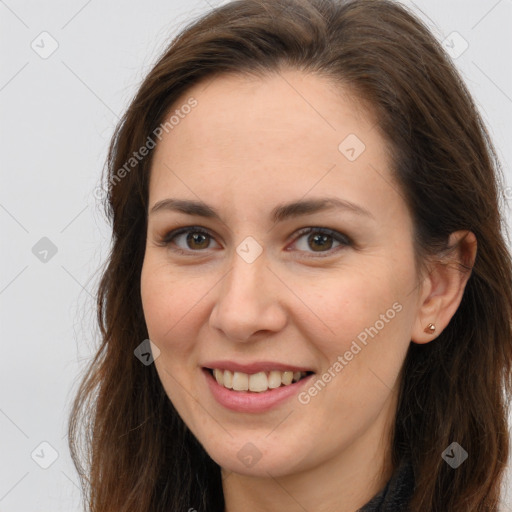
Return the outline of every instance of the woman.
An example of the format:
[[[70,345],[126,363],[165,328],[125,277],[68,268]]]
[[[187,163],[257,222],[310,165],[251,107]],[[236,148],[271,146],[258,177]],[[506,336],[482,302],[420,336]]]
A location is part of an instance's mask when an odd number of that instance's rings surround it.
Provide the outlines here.
[[[499,165],[491,141],[473,102],[450,61],[425,26],[401,6],[391,1],[279,0],[241,0],[217,9],[188,27],[172,43],[144,81],[117,130],[109,152],[107,208],[113,223],[113,248],[99,288],[98,315],[103,341],[79,392],[70,423],[71,450],[87,491],[90,511],[214,511],[299,510],[451,512],[497,510],[501,482],[508,455],[507,402],[511,387],[511,262],[501,231]],[[79,431],[85,420],[87,464],[81,465],[78,449]]]

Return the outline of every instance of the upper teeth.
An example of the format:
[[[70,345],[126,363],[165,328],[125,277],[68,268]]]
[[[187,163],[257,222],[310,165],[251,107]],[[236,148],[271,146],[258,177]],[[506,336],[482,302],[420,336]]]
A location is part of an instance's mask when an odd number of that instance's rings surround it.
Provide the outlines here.
[[[248,374],[236,371],[234,372],[227,370],[214,369],[213,372],[215,378],[219,385],[238,391],[245,391],[262,392],[284,385],[288,385],[299,380],[303,377],[307,375],[306,372],[280,371],[260,372],[253,374]]]

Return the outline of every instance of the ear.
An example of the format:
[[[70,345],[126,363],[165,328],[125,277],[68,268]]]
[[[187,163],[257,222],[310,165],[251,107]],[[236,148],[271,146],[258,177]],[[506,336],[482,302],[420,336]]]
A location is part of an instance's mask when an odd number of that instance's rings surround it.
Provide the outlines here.
[[[451,234],[448,242],[449,248],[448,252],[430,264],[430,271],[423,281],[419,298],[417,315],[410,338],[414,343],[423,344],[432,341],[446,328],[459,306],[476,258],[477,244],[475,235],[470,231],[458,231]],[[424,332],[429,324],[433,324],[436,328],[434,332]]]

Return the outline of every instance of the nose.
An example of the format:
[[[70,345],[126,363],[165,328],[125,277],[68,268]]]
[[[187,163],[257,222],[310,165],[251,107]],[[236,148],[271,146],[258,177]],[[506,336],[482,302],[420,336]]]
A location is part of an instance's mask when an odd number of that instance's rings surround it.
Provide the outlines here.
[[[234,252],[232,260],[231,269],[216,289],[218,294],[215,298],[215,303],[210,316],[210,327],[222,331],[224,336],[234,341],[250,341],[259,336],[268,336],[283,329],[287,321],[287,316],[281,299],[283,295],[282,285],[269,268],[264,252],[255,261],[248,263],[238,253]]]

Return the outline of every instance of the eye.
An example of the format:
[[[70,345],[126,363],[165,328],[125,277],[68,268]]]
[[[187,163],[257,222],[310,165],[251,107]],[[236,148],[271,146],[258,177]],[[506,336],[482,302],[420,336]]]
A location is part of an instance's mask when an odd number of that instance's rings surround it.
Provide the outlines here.
[[[352,245],[351,239],[345,235],[336,231],[330,229],[317,227],[308,227],[300,231],[297,238],[295,239],[294,244],[298,250],[311,253],[326,253],[330,254],[336,250],[344,247]]]
[[[327,228],[315,227],[308,227],[300,230],[293,243],[295,249],[286,248],[287,251],[296,250],[312,254],[314,256],[326,256],[344,247],[353,245],[352,240],[347,236],[339,232]],[[173,230],[168,233],[159,241],[159,245],[165,246],[178,253],[184,254],[188,253],[199,252],[212,248],[212,243],[217,244],[217,248],[220,247],[209,231],[198,226],[190,226]]]
[[[168,246],[177,246],[177,248],[169,247],[173,250],[180,253],[184,253],[188,251],[197,252],[211,248],[211,243],[215,241],[211,234],[203,228],[195,226],[180,228],[167,233],[161,241],[161,245]]]

